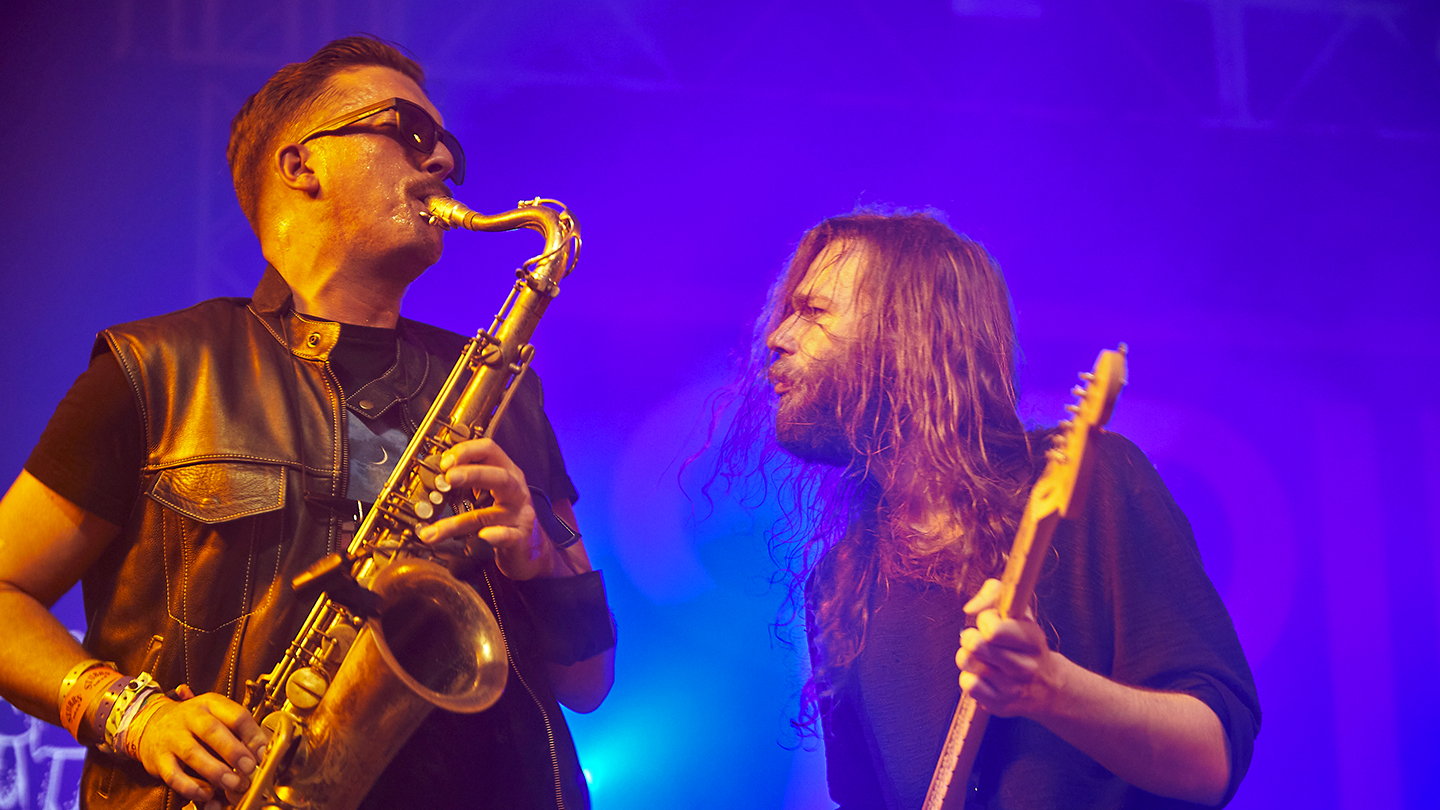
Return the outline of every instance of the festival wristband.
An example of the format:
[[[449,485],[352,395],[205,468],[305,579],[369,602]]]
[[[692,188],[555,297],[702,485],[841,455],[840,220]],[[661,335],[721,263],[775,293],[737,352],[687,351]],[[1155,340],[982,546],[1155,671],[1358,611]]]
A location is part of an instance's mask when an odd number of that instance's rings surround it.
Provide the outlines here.
[[[104,746],[106,726],[118,700],[134,679],[127,677],[122,678],[110,684],[97,700],[92,701],[92,707],[86,711],[86,719],[81,723],[82,738],[85,742]]]
[[[122,715],[118,722],[113,723],[114,732],[110,733],[107,727],[106,745],[113,753],[128,754],[126,740],[133,726],[134,721],[154,696],[161,694],[159,687],[152,683],[140,690],[123,710],[116,710],[114,715]]]
[[[113,684],[123,679],[123,675],[108,666],[89,668],[82,672],[71,687],[66,692],[60,703],[60,715],[63,727],[80,742],[80,726],[92,703]]]
[[[57,702],[63,702],[66,695],[75,684],[83,673],[98,666],[107,665],[114,669],[114,663],[107,664],[99,659],[87,659],[72,667],[62,680],[57,696]]]
[[[116,698],[104,723],[104,738],[107,744],[111,744],[119,731],[121,724],[127,717],[130,706],[143,694],[148,694],[147,687],[153,687],[154,681],[150,673],[142,673],[128,682],[122,691]],[[97,728],[101,727],[101,718],[97,715],[95,724]]]
[[[124,724],[115,741],[113,750],[139,762],[139,742],[149,721],[157,711],[169,698],[159,691],[157,687],[142,700],[135,703],[139,710],[132,709],[133,719]]]

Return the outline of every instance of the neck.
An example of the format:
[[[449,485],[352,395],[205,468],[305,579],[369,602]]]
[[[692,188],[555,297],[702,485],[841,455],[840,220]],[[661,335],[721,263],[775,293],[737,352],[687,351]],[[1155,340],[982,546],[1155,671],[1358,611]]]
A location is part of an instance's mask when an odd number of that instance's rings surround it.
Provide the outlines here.
[[[392,328],[397,325],[402,300],[410,282],[418,276],[423,267],[412,272],[405,270],[403,257],[376,256],[359,250],[341,234],[327,233],[321,227],[287,230],[263,246],[266,258],[285,279],[292,292],[296,311],[320,319],[357,325]],[[296,234],[305,234],[300,238],[285,238]]]
[[[394,328],[398,322],[401,301],[405,290],[404,285],[387,285],[385,280],[339,272],[320,274],[299,274],[294,278],[287,274],[285,269],[277,267],[291,288],[296,310],[302,314],[329,321],[373,327]]]

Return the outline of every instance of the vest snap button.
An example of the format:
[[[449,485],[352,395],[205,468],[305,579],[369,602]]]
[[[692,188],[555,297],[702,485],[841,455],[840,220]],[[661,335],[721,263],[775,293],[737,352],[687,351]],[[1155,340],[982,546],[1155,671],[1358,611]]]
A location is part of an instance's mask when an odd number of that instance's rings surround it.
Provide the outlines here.
[[[321,341],[321,335],[318,333],[312,333],[308,338],[307,342],[310,347],[318,346]]]
[[[358,404],[361,409],[368,411],[374,407],[372,401],[368,400],[361,400]]]

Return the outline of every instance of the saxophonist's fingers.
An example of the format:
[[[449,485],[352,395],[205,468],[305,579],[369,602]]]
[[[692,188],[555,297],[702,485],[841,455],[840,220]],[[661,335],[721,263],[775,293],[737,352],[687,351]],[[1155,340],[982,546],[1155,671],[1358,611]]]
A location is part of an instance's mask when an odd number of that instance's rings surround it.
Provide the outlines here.
[[[239,792],[245,789],[260,757],[254,745],[263,750],[264,734],[243,707],[218,694],[210,693],[180,703],[166,697],[145,725],[137,746],[140,761],[150,772],[186,798],[205,803],[215,798],[217,790]]]

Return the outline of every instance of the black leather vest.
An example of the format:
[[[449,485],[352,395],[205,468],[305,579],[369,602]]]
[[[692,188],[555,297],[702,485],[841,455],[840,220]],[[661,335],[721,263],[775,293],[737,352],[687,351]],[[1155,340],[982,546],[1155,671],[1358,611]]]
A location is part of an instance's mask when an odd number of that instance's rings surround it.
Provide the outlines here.
[[[113,351],[133,388],[144,428],[147,457],[141,473],[140,496],[123,531],[82,578],[88,626],[85,646],[95,657],[116,662],[124,673],[151,672],[165,689],[187,683],[196,694],[213,690],[239,700],[246,681],[268,671],[281,657],[310,604],[298,604],[288,582],[318,558],[345,545],[341,522],[348,520],[345,398],[326,360],[339,338],[339,324],[310,320],[293,312],[288,285],[269,267],[253,299],[217,298],[178,312],[115,327],[102,333],[94,351]],[[458,334],[401,319],[399,364],[388,375],[351,396],[372,417],[396,406],[410,429],[422,420],[465,342]],[[91,752],[82,778],[81,799],[86,807],[178,808],[182,802],[136,763]],[[568,788],[580,769],[539,662],[526,663],[525,642],[507,627],[515,663],[542,687],[531,703],[557,722],[562,751],[537,763],[558,784],[563,769]],[[500,595],[482,593],[503,618],[513,597],[499,581]]]

